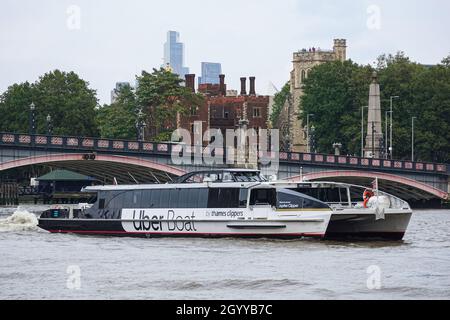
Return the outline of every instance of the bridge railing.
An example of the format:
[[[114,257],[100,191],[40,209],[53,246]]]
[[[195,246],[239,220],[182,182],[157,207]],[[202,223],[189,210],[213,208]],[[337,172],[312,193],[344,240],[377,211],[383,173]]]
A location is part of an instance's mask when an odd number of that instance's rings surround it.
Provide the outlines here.
[[[182,148],[181,144],[127,140],[68,136],[52,136],[36,134],[37,135],[10,133],[0,133],[0,146],[11,146],[40,149],[65,150],[74,150],[82,152],[108,152],[165,155],[169,156],[173,152],[182,152]],[[269,157],[274,158],[278,157],[280,162],[284,162],[315,165],[320,166],[328,166],[345,167],[363,169],[365,168],[374,170],[379,169],[397,171],[406,171],[424,173],[429,173],[450,174],[450,165],[445,164],[422,162],[416,162],[401,160],[395,160],[364,158],[349,156],[342,156],[319,154],[279,152],[271,152]],[[225,156],[226,151],[223,149],[215,149],[215,155]],[[186,151],[193,156],[193,148],[188,147]]]

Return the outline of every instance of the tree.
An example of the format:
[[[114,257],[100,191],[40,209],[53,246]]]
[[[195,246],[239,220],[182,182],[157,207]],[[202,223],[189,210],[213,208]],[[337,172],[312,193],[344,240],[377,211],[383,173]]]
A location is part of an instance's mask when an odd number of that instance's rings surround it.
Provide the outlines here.
[[[273,127],[276,127],[281,113],[287,99],[288,99],[290,92],[290,84],[288,81],[283,87],[281,91],[276,93],[274,97],[274,103],[272,107],[272,112],[270,116],[270,120],[272,124]]]
[[[153,74],[143,71],[141,75],[137,77],[138,85],[136,92],[138,104],[143,107],[143,110],[146,115],[147,131],[147,135],[150,139],[157,140],[165,140],[170,136],[172,131],[176,128],[177,120],[177,115],[181,116],[186,115],[192,106],[200,106],[203,102],[203,97],[199,94],[195,94],[188,88],[182,85],[183,81],[175,74],[167,70],[161,68],[158,70],[153,68]]]
[[[71,135],[96,137],[99,133],[95,121],[96,109],[98,102],[96,95],[96,91],[89,88],[89,83],[79,78],[79,76],[73,72],[67,73],[57,70],[43,75],[35,85],[36,95],[36,99],[35,103],[38,111],[38,127],[45,127],[45,119],[48,114],[52,116],[54,127],[53,134],[62,135]]]
[[[327,153],[332,152],[332,147],[333,143],[342,143],[343,147],[342,152],[348,154],[358,154],[360,149],[360,111],[361,106],[367,105],[368,92],[370,75],[372,70],[369,66],[361,67],[351,61],[341,62],[337,61],[319,65],[312,69],[304,85],[304,94],[301,99],[303,125],[306,126],[306,114],[314,114],[310,124],[315,126],[315,144],[318,152]]]
[[[81,79],[73,72],[67,73],[56,70],[46,74],[33,84],[27,82],[20,84],[15,84],[9,87],[6,92],[2,94],[0,101],[0,111],[2,115],[0,119],[0,131],[20,132],[25,133],[29,131],[29,123],[30,105],[33,101],[36,107],[37,133],[46,133],[47,129],[46,119],[49,114],[52,118],[53,134],[60,135],[97,136],[98,132],[95,121],[96,108],[97,104],[96,92],[88,87],[88,83]]]
[[[27,82],[20,84],[15,84],[9,87],[5,93],[0,96],[0,131],[7,132],[13,132],[28,133],[29,129],[29,124],[30,104],[32,103],[35,90],[31,84]]]
[[[422,90],[414,85],[421,73],[427,69],[423,66],[411,61],[402,51],[394,55],[383,55],[379,57],[379,61],[384,61],[384,64],[379,64],[378,73],[381,93],[382,111],[390,110],[390,97],[399,95],[398,99],[393,100],[393,156],[397,159],[411,159],[411,118],[418,115],[418,105],[415,99],[416,89]]]
[[[415,160],[438,162],[450,162],[450,58],[445,58],[439,66],[425,66],[411,61],[402,51],[394,55],[383,55],[379,57],[376,70],[381,89],[381,101],[383,124],[383,133],[385,126],[385,111],[390,110],[390,96],[398,96],[393,105],[393,154],[395,159],[411,160],[412,117],[416,117],[415,136]],[[303,115],[311,113],[315,115],[312,119],[312,123],[316,128],[316,143],[318,152],[328,153],[332,151],[331,145],[335,142],[341,142],[343,146],[343,152],[349,154],[359,154],[361,141],[360,133],[361,127],[361,107],[367,105],[372,70],[371,66],[361,66],[349,61],[343,63],[339,62],[326,63],[313,68],[305,82],[304,93],[302,100]],[[302,124],[306,125],[306,119],[304,115]]]
[[[128,140],[136,139],[136,132],[137,130],[136,125],[137,115],[139,111],[136,96],[131,86],[127,85],[122,87],[116,91],[117,97],[116,101],[110,105],[105,105],[98,109],[97,118],[96,118],[101,137],[115,139],[130,139]]]
[[[414,114],[417,118],[415,129],[415,147],[416,159],[424,161],[429,161],[446,163],[450,163],[450,65],[438,65],[430,68],[419,74],[413,86]]]

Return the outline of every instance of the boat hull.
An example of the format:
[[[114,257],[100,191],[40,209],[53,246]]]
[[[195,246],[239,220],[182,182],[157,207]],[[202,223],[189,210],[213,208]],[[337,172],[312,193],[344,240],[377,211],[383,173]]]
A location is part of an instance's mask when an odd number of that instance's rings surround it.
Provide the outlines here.
[[[39,227],[52,233],[69,233],[83,235],[132,237],[150,238],[175,237],[216,238],[263,238],[286,239],[298,239],[306,237],[324,238],[330,215],[327,220],[326,216],[321,222],[319,218],[314,221],[251,221],[247,222],[229,221],[214,222],[200,221],[126,221],[121,220],[67,219],[39,219]],[[165,224],[167,227],[160,228]],[[154,230],[162,228],[164,230]]]
[[[385,214],[384,218],[378,219],[375,214],[362,213],[348,214],[342,214],[338,213],[332,215],[325,237],[325,239],[332,240],[352,239],[363,240],[378,240],[398,241],[403,239],[410,221],[413,212],[402,212],[400,213],[393,213]]]

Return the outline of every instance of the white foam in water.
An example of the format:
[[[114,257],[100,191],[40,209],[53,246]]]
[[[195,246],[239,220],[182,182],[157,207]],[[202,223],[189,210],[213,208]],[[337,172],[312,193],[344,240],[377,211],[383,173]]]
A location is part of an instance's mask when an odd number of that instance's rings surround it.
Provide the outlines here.
[[[37,217],[32,213],[19,207],[13,214],[5,219],[0,219],[0,232],[28,231],[37,229],[38,221]]]

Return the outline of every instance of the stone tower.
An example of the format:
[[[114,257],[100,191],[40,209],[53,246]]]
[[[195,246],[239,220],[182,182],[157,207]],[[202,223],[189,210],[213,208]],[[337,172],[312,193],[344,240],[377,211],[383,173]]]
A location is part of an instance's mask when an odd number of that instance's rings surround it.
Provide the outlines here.
[[[289,136],[291,152],[308,152],[307,147],[306,130],[302,125],[302,118],[307,116],[302,114],[302,109],[300,105],[300,99],[303,94],[303,90],[304,82],[307,78],[312,68],[323,63],[335,61],[346,61],[346,49],[347,47],[345,39],[335,39],[334,42],[333,50],[324,50],[317,48],[304,49],[293,54],[293,69],[291,73],[290,82],[291,90],[290,88],[291,98],[287,100],[283,110],[286,116],[279,121],[278,126],[282,131],[280,134],[284,139]]]
[[[370,158],[380,158],[383,152],[382,143],[383,136],[382,127],[381,108],[380,87],[378,83],[377,73],[375,71],[372,76],[372,82],[370,86],[368,112],[368,125],[367,129],[366,142],[364,150],[365,157]]]

